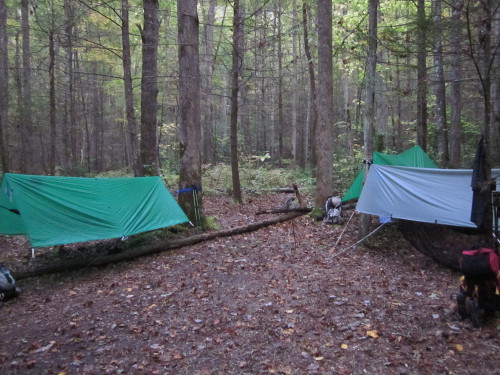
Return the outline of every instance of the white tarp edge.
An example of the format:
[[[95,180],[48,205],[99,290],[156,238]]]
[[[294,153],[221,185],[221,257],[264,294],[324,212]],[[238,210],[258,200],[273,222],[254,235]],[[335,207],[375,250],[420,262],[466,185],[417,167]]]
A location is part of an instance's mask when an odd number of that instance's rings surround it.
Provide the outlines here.
[[[379,165],[374,164],[370,168],[362,193],[357,203],[356,210],[363,213],[400,219],[464,227],[476,227],[474,223],[470,221],[472,201],[472,190],[471,185],[472,169],[462,169],[458,170],[446,169],[416,168]],[[497,178],[497,187],[500,181],[500,169],[492,170],[492,176]]]

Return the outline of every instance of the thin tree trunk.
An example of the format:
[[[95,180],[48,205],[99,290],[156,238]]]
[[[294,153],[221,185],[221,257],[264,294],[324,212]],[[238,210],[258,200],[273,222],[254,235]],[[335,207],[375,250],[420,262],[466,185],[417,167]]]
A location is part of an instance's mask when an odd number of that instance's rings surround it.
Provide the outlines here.
[[[460,146],[461,142],[461,112],[462,108],[461,89],[461,51],[462,47],[461,42],[462,37],[461,28],[461,20],[463,8],[463,0],[452,0],[452,52],[450,72],[450,110],[451,120],[449,136],[450,160],[450,168],[457,168],[460,166],[461,154]]]
[[[231,86],[231,108],[230,131],[231,161],[233,196],[234,200],[240,204],[244,203],[243,202],[240,183],[238,159],[238,143],[237,139],[238,131],[238,96],[240,80],[240,67],[242,64],[242,56],[241,45],[242,41],[241,28],[243,20],[240,11],[239,0],[233,0],[233,7],[234,12],[233,19],[232,53]]]
[[[332,49],[332,0],[318,0],[318,80],[320,84],[318,86],[318,119],[317,130],[315,139],[317,154],[315,205],[316,208],[323,208],[325,201],[333,192],[333,152],[332,148],[333,130],[333,72]]]
[[[427,25],[425,11],[425,0],[418,0],[417,3],[417,82],[417,142],[425,152],[427,149],[427,82],[426,51],[426,44],[427,34],[426,29]]]
[[[204,68],[205,68],[203,80],[204,83],[203,98],[203,162],[209,164],[214,162],[213,108],[212,99],[212,80],[214,61],[214,34],[215,12],[215,0],[209,0],[207,16],[204,32],[205,40],[205,52],[204,57],[205,63]]]
[[[434,93],[436,100],[436,120],[437,146],[438,153],[440,160],[441,167],[447,168],[449,163],[449,154],[448,147],[447,126],[446,103],[446,93],[444,73],[443,62],[443,51],[441,37],[441,0],[433,0],[433,15],[434,21],[437,26],[434,44]]]
[[[491,99],[492,105],[491,140],[491,145],[492,163],[495,164],[500,163],[500,72],[500,51],[497,51],[493,57],[492,71],[497,73],[492,76],[492,95]],[[499,10],[497,10],[497,16],[492,18],[492,46],[500,46],[500,17],[498,14]],[[500,187],[497,187],[498,190]]]
[[[144,176],[158,175],[157,134],[157,97],[158,93],[157,80],[157,68],[159,27],[158,12],[159,7],[158,0],[143,0],[144,14],[144,29],[140,29],[142,42],[142,58],[143,64],[142,68],[141,91],[141,128],[140,157],[142,172]]]
[[[292,80],[291,107],[291,117],[292,139],[292,150],[294,165],[300,167],[301,169],[305,169],[305,165],[303,157],[302,147],[303,135],[303,125],[299,129],[297,118],[298,108],[297,108],[299,88],[299,79],[298,56],[297,51],[298,37],[297,33],[298,27],[297,0],[293,0],[292,23],[292,60],[292,74],[296,78]]]
[[[133,89],[131,67],[131,53],[129,31],[129,5],[128,0],[122,0],[121,4],[121,16],[122,26],[121,31],[122,35],[122,53],[124,89],[126,115],[128,126],[130,142],[130,148],[129,152],[130,162],[130,166],[134,176],[142,176],[142,170],[140,160],[138,133],[138,127],[135,113],[134,104]]]
[[[8,76],[8,49],[7,20],[7,8],[5,0],[0,0],[0,162],[3,172],[10,172],[9,153],[7,147],[8,143],[7,140],[8,118],[9,99]]]
[[[315,170],[317,162],[315,140],[317,124],[317,98],[314,65],[312,55],[310,51],[308,29],[307,7],[305,2],[303,2],[302,11],[302,20],[304,36],[304,49],[308,63],[309,81],[309,100],[310,98],[309,107],[310,107],[309,114],[309,154],[309,159],[311,163],[313,171]]]
[[[21,113],[22,143],[21,172],[30,174],[35,171],[33,156],[35,152],[33,148],[32,135],[32,98],[31,63],[30,38],[29,9],[29,0],[21,0],[21,14],[22,36],[22,84]]]
[[[55,26],[53,22],[49,35],[49,84],[50,118],[50,142],[49,165],[49,175],[55,175],[56,169],[56,158],[57,154],[56,139],[56,132],[57,128],[56,117],[56,97],[55,74],[55,57],[54,34],[54,28]]]
[[[277,12],[277,22],[278,56],[278,122],[277,127],[278,149],[278,164],[281,168],[283,157],[284,150],[283,141],[284,125],[283,102],[283,76],[282,35],[282,17],[281,2],[282,1],[278,0],[277,5],[276,14]]]
[[[396,92],[398,93],[396,107],[397,115],[395,127],[395,148],[398,153],[401,153],[403,150],[403,136],[402,115],[403,117],[402,111],[401,88],[401,79],[399,63],[399,57],[396,60]]]
[[[242,81],[239,86],[239,112],[240,124],[243,137],[243,151],[244,155],[251,155],[251,144],[250,121],[248,99],[248,87],[246,82]],[[243,65],[245,61],[246,41],[245,32],[245,25],[243,21],[240,26],[240,32],[241,38],[240,43],[241,59]],[[246,12],[244,0],[241,1],[240,6],[241,19],[244,19]],[[239,75],[241,80],[244,80],[243,73],[246,68],[242,65],[239,67],[240,73]]]

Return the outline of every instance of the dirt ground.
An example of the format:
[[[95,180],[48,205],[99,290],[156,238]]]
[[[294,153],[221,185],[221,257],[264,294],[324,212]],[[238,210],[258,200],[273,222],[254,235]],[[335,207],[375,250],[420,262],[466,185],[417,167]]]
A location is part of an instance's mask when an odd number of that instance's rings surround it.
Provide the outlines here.
[[[482,324],[481,329],[473,329],[469,320],[459,320],[454,310],[459,274],[436,264],[406,243],[391,223],[371,237],[367,247],[347,248],[356,241],[357,215],[348,210],[343,214],[348,225],[331,225],[312,221],[307,215],[253,232],[219,239],[118,264],[20,280],[21,295],[0,308],[0,374],[169,374],[182,375],[280,374],[500,374],[500,319],[498,315]],[[283,205],[285,196],[247,197],[245,206],[234,205],[228,196],[204,197],[205,213],[215,217],[223,229],[272,217],[268,215],[253,215],[257,211]],[[3,237],[0,241],[0,261],[9,265],[25,262],[26,242]]]

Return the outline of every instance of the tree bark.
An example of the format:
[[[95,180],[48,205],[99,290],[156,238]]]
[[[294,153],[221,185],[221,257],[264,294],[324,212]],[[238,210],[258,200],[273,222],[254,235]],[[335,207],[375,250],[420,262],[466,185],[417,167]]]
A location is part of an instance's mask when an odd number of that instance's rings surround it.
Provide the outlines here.
[[[131,67],[131,52],[129,32],[129,5],[128,0],[122,0],[121,5],[121,18],[122,26],[121,30],[122,44],[122,52],[123,74],[124,86],[125,108],[130,140],[130,146],[129,157],[130,167],[135,177],[143,175],[140,160],[138,134],[138,129],[134,106],[133,89]]]
[[[418,0],[417,3],[417,126],[417,144],[421,146],[424,151],[427,151],[427,78],[426,53],[427,31],[426,33],[427,24],[425,12],[425,0]]]
[[[8,45],[7,22],[7,6],[5,0],[0,0],[0,162],[3,172],[10,172],[8,145],[7,139],[8,119],[9,98],[8,75]]]
[[[21,90],[22,94],[21,101],[22,104],[20,117],[21,121],[22,146],[21,167],[21,172],[29,174],[33,173],[35,169],[33,158],[34,152],[32,138],[32,91],[31,68],[30,34],[29,11],[29,0],[21,0],[21,17],[22,39],[22,86]]]
[[[307,11],[307,6],[305,2],[303,2],[302,11],[302,20],[304,36],[304,49],[308,63],[309,83],[309,133],[308,137],[309,141],[308,150],[309,158],[314,172],[317,163],[315,139],[317,126],[317,97],[315,77],[314,67],[314,63],[311,52],[310,53],[309,39]]]
[[[284,130],[283,98],[283,57],[282,48],[283,50],[282,41],[282,15],[281,2],[282,1],[278,0],[276,6],[277,35],[278,47],[277,53],[278,63],[278,102],[277,100],[278,109],[277,137],[278,143],[278,165],[282,168],[282,162],[284,154],[283,136]]]
[[[180,132],[180,148],[179,203],[190,220],[197,225],[202,225],[201,178],[201,134],[200,111],[200,85],[199,50],[199,25],[196,0],[178,0],[178,35],[179,47],[178,51],[179,73],[179,110]]]
[[[437,146],[438,153],[440,160],[440,166],[443,168],[448,168],[449,160],[447,129],[446,100],[446,92],[443,62],[443,54],[441,30],[441,13],[442,9],[441,4],[441,0],[433,0],[433,16],[436,27],[436,30],[433,53],[434,51],[434,93],[436,100],[436,120]]]
[[[57,140],[56,105],[56,95],[55,72],[55,51],[54,30],[55,26],[53,21],[49,33],[49,84],[50,118],[50,142],[49,165],[49,175],[55,175],[56,171],[57,144]],[[54,19],[54,15],[52,15],[52,22]]]
[[[158,93],[157,80],[157,69],[159,28],[158,11],[159,7],[158,0],[143,0],[144,14],[144,30],[140,29],[142,41],[142,58],[143,64],[142,68],[141,91],[141,129],[140,156],[142,172],[143,176],[159,175],[159,170],[157,148],[157,97]]]
[[[492,163],[495,164],[500,163],[500,72],[500,50],[493,54],[493,58],[492,71],[497,73],[492,76],[492,91],[491,103],[492,101],[491,145]],[[499,10],[497,10],[497,16],[492,18],[492,46],[495,48],[500,48],[500,17],[498,14]],[[500,189],[498,186],[496,190]]]
[[[232,176],[233,196],[234,200],[240,204],[243,203],[240,183],[238,159],[238,96],[240,80],[240,68],[243,64],[242,57],[242,51],[241,46],[242,40],[241,29],[243,20],[240,11],[239,0],[233,0],[233,7],[234,12],[233,19],[232,53],[231,86],[231,108],[230,131],[231,164]]]
[[[459,168],[461,159],[461,115],[462,108],[461,85],[461,58],[462,42],[461,22],[463,7],[463,0],[452,0],[452,9],[452,52],[450,72],[450,111],[451,119],[449,139],[450,157],[449,167],[453,168]]]
[[[366,94],[365,98],[366,108],[364,114],[364,163],[364,180],[365,180],[371,163],[373,159],[374,129],[375,113],[375,84],[377,60],[377,24],[379,0],[369,0],[369,6],[368,10],[369,18],[368,47],[368,58],[366,72]],[[369,232],[370,216],[366,214],[362,214],[360,220],[360,227],[358,233],[360,239],[365,237]]]
[[[204,68],[204,74],[203,81],[204,85],[203,89],[203,108],[202,112],[203,116],[203,135],[202,139],[203,145],[203,163],[210,164],[214,162],[214,155],[213,115],[212,92],[212,88],[213,84],[212,80],[214,61],[214,34],[215,12],[215,0],[209,0],[207,19],[205,20],[204,35],[205,39]]]
[[[333,72],[332,49],[332,0],[318,0],[318,80],[320,84],[318,86],[318,119],[317,130],[315,139],[317,154],[316,185],[315,200],[315,207],[322,209],[326,200],[333,192],[333,152],[332,148],[333,130]]]

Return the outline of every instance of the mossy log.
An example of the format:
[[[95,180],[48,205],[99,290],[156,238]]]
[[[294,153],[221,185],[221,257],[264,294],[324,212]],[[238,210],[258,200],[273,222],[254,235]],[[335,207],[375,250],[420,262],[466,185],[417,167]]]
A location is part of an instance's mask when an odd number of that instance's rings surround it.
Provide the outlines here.
[[[282,216],[253,223],[229,229],[199,234],[178,240],[164,241],[150,245],[142,246],[106,255],[102,255],[92,258],[67,259],[63,261],[51,263],[52,264],[36,267],[29,269],[17,270],[13,272],[16,280],[49,274],[76,270],[88,267],[97,267],[158,253],[165,251],[193,245],[202,242],[211,240],[222,237],[226,237],[249,232],[255,231],[264,227],[291,220],[308,212],[309,211],[299,211],[297,212],[292,212]]]

